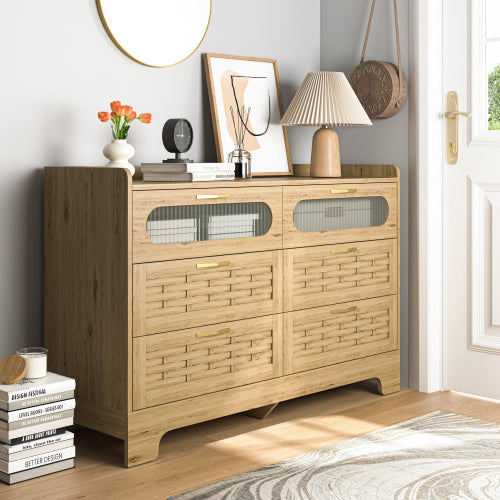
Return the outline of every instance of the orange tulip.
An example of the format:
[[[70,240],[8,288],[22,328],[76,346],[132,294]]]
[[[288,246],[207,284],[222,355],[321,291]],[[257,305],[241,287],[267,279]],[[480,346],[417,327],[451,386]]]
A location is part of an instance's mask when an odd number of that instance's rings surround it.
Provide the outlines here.
[[[131,111],[128,115],[125,116],[126,121],[129,122],[130,122],[135,119],[137,115],[135,111]]]
[[[110,117],[110,113],[108,112],[104,112],[98,112],[98,117],[100,121],[105,122],[109,121]]]
[[[119,101],[112,101],[110,105],[112,111],[116,113],[117,113],[121,106],[121,102]]]
[[[131,106],[123,105],[124,106],[120,106],[119,110],[117,111],[117,115],[120,116],[125,116],[129,115],[132,111],[132,107]]]
[[[112,120],[116,120],[117,116],[115,112],[111,112],[110,116]]]
[[[139,120],[143,123],[151,123],[151,113],[143,113],[139,115]]]

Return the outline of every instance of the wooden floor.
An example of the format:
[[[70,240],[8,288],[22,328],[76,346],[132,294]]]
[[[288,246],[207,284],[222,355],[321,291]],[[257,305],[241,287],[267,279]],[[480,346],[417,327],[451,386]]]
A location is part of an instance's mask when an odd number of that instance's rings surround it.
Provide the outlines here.
[[[129,500],[160,499],[257,468],[394,424],[437,410],[444,410],[500,423],[500,403],[477,399],[449,392],[426,394],[405,389],[395,395],[376,396],[374,383],[366,382],[328,391],[282,403],[263,421],[239,414],[171,432],[165,435],[161,443],[159,460],[127,470],[122,467],[122,444],[119,440],[81,428],[76,428],[77,461],[75,469],[11,486],[0,484],[0,499],[70,499],[93,498]]]

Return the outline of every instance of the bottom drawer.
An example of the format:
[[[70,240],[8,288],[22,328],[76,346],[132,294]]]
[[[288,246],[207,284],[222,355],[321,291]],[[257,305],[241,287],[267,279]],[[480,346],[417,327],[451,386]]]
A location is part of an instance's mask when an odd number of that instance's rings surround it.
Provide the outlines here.
[[[295,373],[381,353],[397,349],[399,344],[398,325],[398,295],[392,295],[383,297],[340,304],[333,306],[310,309],[285,314],[284,328],[285,348],[285,373]]]
[[[214,325],[134,338],[133,343],[133,409],[135,410],[222,390],[275,377],[282,375],[282,315],[274,315],[218,324]]]

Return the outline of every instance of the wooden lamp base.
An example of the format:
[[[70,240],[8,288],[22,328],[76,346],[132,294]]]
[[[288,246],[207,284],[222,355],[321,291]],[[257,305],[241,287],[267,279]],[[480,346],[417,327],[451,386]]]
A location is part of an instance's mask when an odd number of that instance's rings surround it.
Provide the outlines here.
[[[341,168],[338,135],[337,133],[326,125],[324,125],[314,133],[312,145],[310,177],[341,177]]]

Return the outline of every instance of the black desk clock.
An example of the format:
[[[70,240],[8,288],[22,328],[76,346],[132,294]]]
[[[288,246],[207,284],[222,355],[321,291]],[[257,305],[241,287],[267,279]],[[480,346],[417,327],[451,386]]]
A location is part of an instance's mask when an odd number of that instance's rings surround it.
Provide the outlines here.
[[[193,161],[182,157],[182,154],[190,149],[193,141],[193,130],[189,121],[181,118],[182,119],[171,119],[167,120],[163,127],[162,136],[163,143],[167,151],[175,154],[175,158],[171,159],[163,160],[163,163],[190,163]]]

